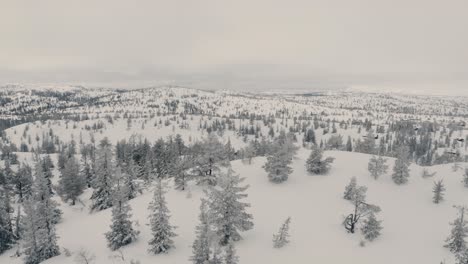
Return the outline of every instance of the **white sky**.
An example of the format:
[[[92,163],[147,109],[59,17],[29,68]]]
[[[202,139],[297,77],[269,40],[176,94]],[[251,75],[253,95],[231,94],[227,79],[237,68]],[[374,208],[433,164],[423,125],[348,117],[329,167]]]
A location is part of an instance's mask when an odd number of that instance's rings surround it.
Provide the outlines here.
[[[121,0],[0,0],[0,82],[35,82],[115,83],[148,84],[164,81],[211,88],[264,89],[297,89],[340,88],[353,86],[386,87],[390,89],[417,89],[429,92],[440,91],[468,93],[468,1],[464,0],[322,0],[277,1],[273,0],[155,0],[149,1]]]

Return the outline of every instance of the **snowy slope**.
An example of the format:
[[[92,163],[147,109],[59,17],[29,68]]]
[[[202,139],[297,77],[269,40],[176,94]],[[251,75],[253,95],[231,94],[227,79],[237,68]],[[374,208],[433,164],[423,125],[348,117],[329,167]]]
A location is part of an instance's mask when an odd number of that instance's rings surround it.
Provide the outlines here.
[[[304,167],[305,160],[310,153],[302,148],[293,164],[294,171],[287,182],[280,184],[269,183],[265,171],[260,167],[265,163],[265,158],[255,158],[252,165],[243,164],[240,160],[232,162],[233,168],[250,184],[248,201],[253,205],[249,211],[254,217],[255,228],[243,234],[245,239],[236,244],[241,263],[355,263],[369,264],[380,263],[384,264],[403,263],[438,263],[442,260],[452,263],[452,255],[442,246],[449,231],[449,222],[455,218],[455,211],[451,205],[468,203],[468,191],[461,183],[461,171],[453,172],[450,165],[435,166],[430,169],[439,173],[431,179],[423,179],[420,175],[421,170],[419,166],[412,165],[410,182],[403,186],[397,186],[390,180],[391,171],[376,181],[367,172],[368,155],[344,152],[326,152],[336,158],[331,172],[325,176],[312,176],[307,174]],[[197,222],[199,199],[203,194],[200,186],[191,186],[192,198],[187,198],[187,192],[176,191],[171,188],[167,195],[169,206],[172,213],[172,223],[177,226],[175,242],[177,248],[165,255],[154,256],[147,253],[147,242],[150,238],[147,216],[147,208],[152,194],[148,192],[130,202],[133,210],[133,219],[138,222],[138,228],[141,232],[137,242],[123,248],[123,253],[127,262],[131,259],[139,259],[142,264],[151,263],[189,263],[195,226]],[[57,227],[61,246],[74,252],[84,247],[97,256],[96,263],[103,264],[120,263],[110,255],[116,254],[107,248],[104,234],[110,227],[110,210],[90,214],[87,206],[79,205],[72,207],[62,204],[64,219]],[[356,176],[359,184],[368,186],[368,201],[381,206],[382,210],[378,217],[383,220],[384,229],[380,238],[362,248],[359,244],[361,238],[360,234],[348,234],[341,224],[345,215],[351,212],[351,204],[342,198],[343,191],[351,176]],[[291,235],[291,243],[282,249],[273,249],[271,239],[281,223],[288,216],[292,216]],[[447,190],[446,200],[437,206],[431,202],[433,180],[444,178]],[[58,264],[74,263],[74,258],[63,254],[43,263]],[[14,250],[0,256],[0,263],[21,263],[20,259],[10,257]],[[83,201],[88,205],[89,192],[83,196]]]

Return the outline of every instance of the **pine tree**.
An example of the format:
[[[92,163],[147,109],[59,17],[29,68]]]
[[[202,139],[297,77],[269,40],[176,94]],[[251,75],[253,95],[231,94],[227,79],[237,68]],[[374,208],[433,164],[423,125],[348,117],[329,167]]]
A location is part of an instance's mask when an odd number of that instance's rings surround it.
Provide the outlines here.
[[[467,209],[466,207],[456,206],[455,208],[457,209],[459,214],[455,221],[451,223],[452,227],[451,233],[446,240],[445,247],[449,248],[452,253],[459,253],[466,250],[466,243],[465,239],[467,235],[468,229],[467,222],[464,217],[465,217],[465,213]]]
[[[386,159],[379,155],[378,157],[374,155],[370,158],[368,165],[368,170],[373,178],[377,180],[380,176],[386,173],[388,169],[388,165],[386,165],[387,159]]]
[[[446,189],[443,183],[443,182],[442,178],[441,180],[434,182],[433,192],[434,194],[433,198],[433,202],[437,204],[441,202],[444,198],[443,197]]]
[[[73,156],[66,161],[64,169],[61,170],[61,177],[59,183],[58,192],[64,201],[67,202],[71,200],[72,205],[74,205],[79,196],[83,193],[86,186],[86,180],[80,172],[80,167],[78,161]]]
[[[33,181],[32,170],[30,166],[26,164],[22,163],[24,164],[20,165],[16,176],[13,182],[13,183],[15,187],[15,192],[17,196],[18,194],[19,200],[18,198],[19,202],[22,202],[24,198],[30,197],[32,194],[32,189]]]
[[[37,264],[41,262],[42,258],[40,252],[38,237],[41,230],[38,224],[35,208],[34,200],[30,198],[26,198],[23,204],[24,206],[25,215],[22,219],[22,224],[24,232],[23,238],[24,242],[23,249],[24,247],[25,261],[24,259],[25,264]]]
[[[112,221],[111,230],[105,234],[107,241],[108,247],[112,250],[116,250],[135,241],[139,233],[139,232],[133,229],[131,219],[131,208],[128,202],[128,193],[125,186],[120,185],[120,179],[118,179],[116,189],[113,194]]]
[[[192,159],[188,156],[182,156],[184,157],[179,157],[177,161],[177,165],[175,166],[174,175],[174,185],[175,189],[180,190],[185,190],[187,186],[187,182],[191,179],[191,175],[187,172],[193,165]]]
[[[0,254],[7,250],[11,248],[15,241],[16,237],[13,232],[11,215],[12,211],[10,203],[10,198],[7,194],[7,190],[2,186],[0,186]]]
[[[37,162],[35,166],[35,176],[33,184],[33,191],[32,198],[39,202],[37,208],[39,215],[47,218],[43,220],[46,221],[46,225],[55,225],[60,221],[62,212],[58,207],[58,203],[51,199],[52,195],[49,188],[49,177],[43,172],[41,163]]]
[[[285,182],[288,178],[289,174],[291,174],[293,170],[290,166],[292,159],[291,155],[286,147],[283,147],[270,154],[267,158],[267,162],[263,167],[268,173],[268,177],[271,182],[278,183]]]
[[[209,262],[210,258],[211,251],[210,246],[210,239],[209,235],[210,227],[209,218],[207,214],[206,201],[202,199],[200,207],[200,213],[199,218],[200,222],[196,229],[196,238],[192,246],[192,250],[193,254],[190,260],[195,264],[205,264]]]
[[[330,157],[328,157],[324,159],[322,159],[323,155],[323,150],[317,147],[318,146],[313,146],[312,151],[309,157],[306,162],[306,168],[309,173],[320,175],[325,174],[329,171],[334,160],[334,158]]]
[[[467,187],[468,189],[468,168],[465,168],[465,172],[463,176],[463,181],[464,187]]]
[[[229,242],[226,248],[225,256],[224,260],[224,264],[236,264],[239,262],[239,258],[236,254],[235,246],[233,242],[234,241],[229,241]]]
[[[379,236],[380,236],[380,233],[383,228],[381,225],[381,221],[377,220],[375,215],[376,214],[372,213],[368,216],[368,218],[363,221],[363,224],[361,228],[361,231],[366,239],[369,241],[373,241],[375,239]]]
[[[408,147],[404,146],[401,146],[397,151],[397,159],[394,164],[392,178],[395,183],[399,185],[403,184],[407,182],[410,175],[409,174],[409,163],[410,165],[409,156],[409,151]]]
[[[353,197],[357,187],[357,181],[356,177],[352,177],[348,185],[345,187],[345,191],[343,197],[346,200],[352,200]]]
[[[221,177],[218,186],[209,188],[211,189],[206,193],[208,198],[208,214],[213,218],[211,220],[216,232],[220,239],[220,245],[227,245],[230,240],[237,241],[241,239],[239,231],[246,231],[253,228],[252,215],[249,214],[244,210],[251,205],[240,200],[248,196],[244,192],[250,186],[238,186],[243,182],[244,178],[240,178],[238,175],[234,174],[233,170],[229,169],[227,173]]]
[[[153,200],[150,204],[149,208],[150,214],[150,225],[152,236],[152,238],[149,242],[149,252],[155,254],[165,253],[169,250],[174,247],[174,243],[171,237],[175,237],[176,235],[173,230],[175,227],[169,224],[170,217],[170,213],[164,196],[165,192],[161,178],[157,182],[154,194]]]
[[[289,242],[288,237],[289,239],[289,227],[291,219],[291,217],[288,217],[285,222],[281,225],[279,232],[277,234],[273,235],[273,246],[276,248],[280,248],[284,246]]]
[[[347,140],[346,147],[346,151],[351,152],[353,151],[352,141],[350,136],[349,135]]]
[[[95,210],[99,211],[112,207],[112,190],[114,182],[113,176],[114,172],[114,166],[112,160],[112,154],[110,144],[106,138],[100,142],[100,147],[97,152],[96,167],[96,173],[95,178],[93,184],[94,190],[91,199],[92,201],[91,210]]]

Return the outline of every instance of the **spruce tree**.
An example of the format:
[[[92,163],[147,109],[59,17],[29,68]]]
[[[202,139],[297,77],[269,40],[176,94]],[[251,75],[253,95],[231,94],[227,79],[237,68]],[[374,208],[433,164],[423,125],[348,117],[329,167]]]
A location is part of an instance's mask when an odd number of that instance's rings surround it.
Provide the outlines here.
[[[404,184],[408,182],[409,174],[409,167],[410,163],[409,156],[409,151],[408,147],[404,146],[401,146],[397,151],[397,159],[394,164],[392,178],[395,183],[399,185]]]
[[[280,229],[277,234],[273,235],[273,246],[276,248],[280,248],[284,246],[289,243],[289,239],[288,241],[289,235],[289,227],[291,219],[289,216],[281,226]]]
[[[193,256],[189,259],[195,264],[205,264],[209,262],[210,258],[211,251],[210,246],[210,238],[209,234],[210,228],[209,218],[207,214],[206,201],[202,199],[201,203],[200,208],[199,220],[200,222],[195,231],[196,235],[195,241],[194,241],[192,246],[192,250]]]
[[[59,179],[59,183],[58,192],[62,198],[66,202],[71,201],[71,205],[75,205],[77,198],[83,193],[86,186],[86,180],[80,172],[80,167],[78,161],[73,156],[67,160],[64,166],[65,166],[61,171],[61,178]]]
[[[434,182],[433,193],[434,193],[433,198],[433,202],[437,204],[444,200],[443,199],[445,198],[443,197],[446,189],[443,183],[443,182],[442,178],[441,180]]]
[[[467,235],[468,229],[467,222],[465,219],[465,214],[467,207],[458,206],[454,207],[458,210],[458,217],[453,221],[455,222],[449,223],[453,226],[450,234],[446,241],[445,247],[449,248],[452,253],[459,253],[466,249],[466,243],[465,239]]]
[[[314,174],[320,175],[325,174],[329,171],[334,160],[334,158],[330,157],[328,157],[324,159],[322,159],[323,155],[323,150],[317,147],[318,146],[312,146],[312,151],[309,157],[306,162],[306,168],[309,173]]]
[[[379,236],[380,236],[380,233],[383,228],[381,225],[381,221],[377,220],[377,219],[374,213],[371,213],[368,217],[367,219],[364,219],[363,224],[361,228],[361,231],[366,239],[369,241],[373,241],[375,239]]]
[[[379,155],[380,156],[377,156],[373,155],[370,159],[368,165],[368,170],[373,178],[377,180],[380,176],[386,173],[388,169],[388,165],[386,165],[387,159],[386,159]]]
[[[93,184],[94,190],[91,197],[92,203],[91,210],[95,210],[99,211],[112,207],[112,190],[114,182],[114,167],[112,159],[112,152],[107,137],[101,141],[100,146],[97,152],[96,167],[96,173],[95,178]]]
[[[251,205],[240,200],[247,197],[248,195],[244,193],[249,186],[238,186],[245,180],[234,173],[232,169],[229,169],[228,172],[221,177],[218,186],[212,187],[207,191],[205,191],[208,198],[208,213],[212,218],[211,220],[217,234],[220,239],[220,245],[227,245],[230,240],[237,241],[241,239],[239,231],[246,231],[253,228],[252,216],[246,212],[246,208]]]
[[[0,254],[7,250],[11,248],[15,241],[16,237],[13,232],[11,215],[12,211],[10,203],[10,197],[8,196],[4,187],[0,185]]]
[[[286,181],[288,178],[289,174],[291,174],[293,170],[290,166],[292,159],[291,154],[285,146],[279,149],[278,149],[272,153],[267,157],[267,161],[263,168],[267,171],[269,180],[275,183],[280,183]]]
[[[150,216],[150,226],[152,237],[149,243],[149,252],[155,254],[165,253],[169,250],[174,247],[174,241],[171,239],[177,235],[174,232],[175,227],[170,224],[170,213],[164,196],[166,191],[164,190],[162,180],[158,179],[155,187],[153,199],[149,206]]]
[[[131,209],[128,203],[128,194],[126,190],[126,186],[121,186],[120,181],[122,179],[118,179],[116,188],[113,194],[112,221],[111,230],[105,234],[107,241],[108,247],[112,250],[116,250],[135,241],[137,237],[139,232],[133,229],[131,219],[131,212],[130,214]]]
[[[22,202],[24,198],[30,197],[32,194],[32,189],[33,181],[32,170],[30,166],[24,163],[19,166],[17,174],[13,182],[13,183],[15,187],[15,192],[18,197],[18,202]]]
[[[465,168],[465,171],[463,177],[463,181],[464,187],[468,188],[468,168]]]
[[[41,230],[37,220],[37,215],[35,209],[35,201],[31,198],[26,198],[23,204],[24,208],[25,215],[22,219],[22,226],[24,231],[23,240],[23,246],[24,250],[25,258],[24,260],[25,264],[37,264],[41,262],[42,258],[40,253],[39,242],[38,237]]]
[[[352,200],[352,199],[357,187],[357,181],[356,177],[352,177],[349,183],[345,188],[344,195],[343,193],[343,198],[346,200]]]

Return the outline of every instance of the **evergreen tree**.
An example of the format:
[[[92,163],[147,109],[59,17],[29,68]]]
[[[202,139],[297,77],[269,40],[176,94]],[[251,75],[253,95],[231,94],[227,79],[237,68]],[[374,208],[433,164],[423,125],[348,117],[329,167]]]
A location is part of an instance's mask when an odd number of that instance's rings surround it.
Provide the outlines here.
[[[345,191],[343,197],[346,200],[352,200],[352,198],[353,198],[357,188],[357,181],[356,177],[352,177],[349,183],[345,188]]]
[[[24,163],[20,165],[16,176],[13,182],[13,183],[15,187],[15,192],[18,197],[19,197],[18,202],[22,202],[24,198],[30,197],[32,194],[32,189],[33,181],[32,170],[30,166]]]
[[[184,157],[179,157],[177,161],[177,165],[175,166],[174,175],[174,185],[175,189],[180,190],[185,190],[187,186],[187,182],[192,178],[188,171],[193,165],[192,159],[188,156],[182,156]]]
[[[267,171],[269,180],[275,183],[280,183],[286,181],[288,178],[289,174],[291,174],[293,170],[290,166],[292,159],[291,154],[287,148],[284,145],[282,148],[278,149],[269,155],[268,155],[266,164],[262,167]]]
[[[446,189],[443,183],[443,182],[442,178],[441,180],[434,182],[433,193],[434,193],[433,198],[433,202],[437,204],[441,202],[444,198],[443,197]]]
[[[25,259],[24,260],[25,264],[36,264],[41,263],[42,259],[38,237],[41,230],[38,224],[35,208],[34,201],[30,198],[26,198],[23,204],[24,206],[25,215],[22,219],[22,224],[24,232],[23,238],[24,242],[23,248],[24,248]]]
[[[234,241],[229,241],[229,242],[226,248],[225,256],[224,260],[224,264],[237,264],[239,260],[239,258],[236,254],[235,246],[233,242]]]
[[[9,195],[7,195],[7,190],[2,186],[0,186],[0,254],[7,250],[11,248],[15,241],[16,237],[13,232],[11,214],[13,212],[11,208]]]
[[[464,187],[467,187],[468,189],[468,168],[465,168],[465,172],[463,176],[463,181]]]
[[[42,170],[42,166],[40,162],[37,162],[35,166],[35,176],[33,186],[33,194],[32,196],[35,201],[38,201],[37,208],[38,214],[42,217],[44,217],[45,225],[47,225],[48,231],[48,235],[52,235],[50,226],[54,225],[60,221],[62,212],[58,207],[58,203],[51,199],[52,195],[49,188],[49,179]]]
[[[403,184],[407,182],[410,175],[409,174],[409,167],[410,163],[409,158],[409,151],[408,147],[404,146],[401,146],[397,151],[397,159],[394,164],[392,178],[395,183],[399,185]]]
[[[131,209],[128,203],[128,193],[125,186],[121,186],[119,182],[123,179],[118,179],[116,189],[113,194],[112,221],[111,230],[105,234],[107,241],[108,247],[112,250],[116,250],[135,241],[139,233],[139,232],[133,229],[131,219],[131,212],[130,214]]]
[[[196,229],[196,238],[192,246],[192,250],[193,254],[190,260],[195,264],[205,264],[209,262],[210,258],[211,251],[210,246],[210,239],[209,235],[210,227],[209,218],[207,214],[206,201],[202,199],[200,207],[200,213],[199,218],[200,222]]]
[[[113,176],[114,172],[114,166],[112,160],[112,154],[110,144],[106,138],[101,141],[100,146],[97,152],[96,167],[96,173],[95,178],[93,184],[94,190],[91,197],[92,203],[91,210],[97,210],[99,211],[112,207],[112,190],[114,182]]]
[[[325,174],[329,171],[334,160],[334,158],[330,157],[328,157],[324,159],[322,159],[323,155],[323,150],[317,147],[318,146],[313,146],[312,151],[309,157],[306,162],[306,168],[309,173],[320,175]]]
[[[289,235],[289,227],[291,219],[291,217],[288,217],[285,222],[281,225],[279,232],[277,234],[273,235],[273,246],[276,248],[280,248],[289,243],[289,239],[288,241]]]
[[[467,235],[468,229],[467,222],[464,215],[467,208],[465,207],[458,206],[454,208],[458,209],[458,216],[454,222],[450,223],[452,226],[451,234],[449,236],[446,241],[445,247],[449,248],[452,253],[459,253],[467,249],[466,247],[466,243],[465,239]]]
[[[375,239],[379,236],[380,236],[380,233],[383,228],[381,225],[381,221],[377,220],[375,215],[376,214],[372,213],[368,216],[368,218],[363,221],[363,224],[361,228],[361,231],[366,239],[369,241],[373,241]]]
[[[219,236],[221,245],[227,245],[230,240],[237,241],[241,239],[239,231],[246,231],[253,228],[252,215],[249,214],[244,210],[251,205],[240,200],[248,196],[244,192],[250,186],[238,186],[243,182],[244,178],[240,178],[238,175],[234,174],[233,170],[229,169],[227,173],[221,177],[218,186],[209,188],[211,189],[206,193],[208,198],[208,213],[212,219],[212,225],[213,223],[217,235]]]
[[[169,250],[174,247],[174,243],[171,237],[175,237],[176,235],[173,230],[175,227],[169,224],[170,217],[170,213],[164,196],[165,192],[161,178],[157,182],[155,190],[153,199],[149,206],[150,216],[150,225],[152,236],[152,238],[149,242],[149,252],[155,254],[165,253]]]
[[[351,152],[353,151],[352,141],[350,136],[349,135],[347,140],[346,147],[346,151]]]
[[[199,152],[195,160],[195,170],[198,171],[198,184],[215,186],[222,167],[226,167],[230,166],[230,164],[225,151],[224,146],[218,139],[214,134],[210,134],[199,146],[200,148]]]
[[[65,165],[64,169],[61,170],[61,178],[59,179],[59,183],[58,192],[64,201],[67,202],[71,200],[71,204],[74,205],[77,199],[83,192],[86,186],[86,180],[80,172],[80,167],[78,161],[73,156],[68,159]]]
[[[386,163],[387,161],[388,160],[379,155],[380,156],[377,156],[373,155],[370,159],[368,165],[368,170],[373,178],[377,180],[380,176],[386,173],[388,169],[388,165]]]

